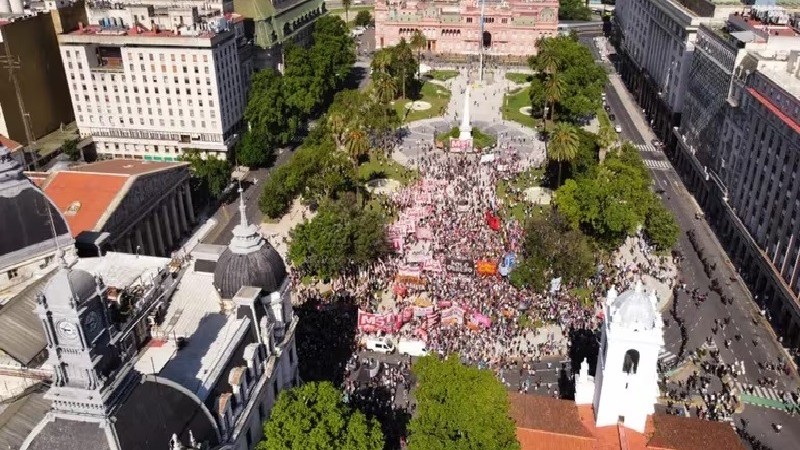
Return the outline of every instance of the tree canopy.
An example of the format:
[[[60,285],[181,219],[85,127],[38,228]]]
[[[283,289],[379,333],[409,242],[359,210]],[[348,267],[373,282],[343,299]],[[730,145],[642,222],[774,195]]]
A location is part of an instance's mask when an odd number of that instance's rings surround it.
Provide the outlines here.
[[[179,159],[190,162],[193,174],[197,179],[201,180],[201,186],[208,191],[212,197],[219,197],[229,183],[232,169],[228,161],[209,156],[204,159],[200,151],[195,149],[191,149],[184,152]]]
[[[375,54],[371,64],[374,71],[390,75],[393,79],[397,88],[397,94],[402,96],[402,98],[413,97],[416,95],[419,88],[419,84],[416,77],[419,69],[419,64],[413,53],[411,45],[402,37],[400,42],[394,46],[380,49]]]
[[[581,229],[609,248],[614,248],[620,244],[625,237],[634,234],[638,228],[647,226],[646,219],[652,215],[650,223],[654,225],[659,247],[666,248],[675,243],[669,237],[673,235],[667,215],[671,216],[668,211],[654,210],[657,206],[658,200],[650,189],[651,181],[649,174],[636,148],[626,142],[618,151],[609,153],[604,162],[591,169],[587,175],[576,180],[567,180],[563,186],[556,191],[554,202],[559,211],[573,227]]]
[[[547,97],[547,81],[552,73],[556,73],[560,86],[555,104],[555,113],[564,118],[573,120],[593,113],[602,106],[601,97],[607,78],[605,70],[596,63],[590,49],[584,46],[573,35],[561,35],[553,37],[544,37],[537,42],[538,54],[529,58],[528,63],[540,81],[531,83],[531,99],[540,102]],[[541,107],[534,103],[533,108]],[[555,91],[551,86],[551,93]]]
[[[384,438],[379,425],[374,419],[368,419],[362,412],[349,408],[342,400],[342,392],[338,390],[329,382],[311,382],[298,387],[281,392],[264,428],[265,439],[256,446],[256,450],[327,450],[331,449],[354,450],[383,450]]]
[[[559,7],[558,16],[559,20],[588,21],[592,19],[592,10],[586,6],[586,2],[582,0],[559,0]]]
[[[417,413],[410,422],[408,450],[516,450],[520,448],[515,433],[515,426],[509,415],[508,397],[505,389],[491,371],[464,365],[459,361],[458,355],[452,355],[445,360],[440,360],[434,356],[427,356],[419,359],[412,368],[418,380],[416,393],[417,403]]]
[[[274,149],[269,146],[267,142],[267,138],[260,133],[252,130],[244,133],[237,145],[236,150],[236,159],[238,164],[250,167],[265,167],[269,166],[274,162],[275,156]]]
[[[520,289],[525,287],[540,291],[545,289],[551,279],[561,277],[564,283],[578,283],[592,275],[596,263],[591,242],[580,230],[571,228],[562,216],[551,209],[547,215],[534,215],[525,225],[526,232],[521,261],[510,275],[511,282]]]
[[[337,201],[327,201],[321,205],[317,215],[311,220],[297,226],[291,233],[291,242],[288,256],[294,265],[307,274],[320,276],[325,278],[337,275],[349,267],[361,266],[387,253],[389,249],[385,237],[385,220],[383,211],[379,209],[363,209],[357,206],[355,200],[347,196]]]
[[[355,18],[354,22],[356,26],[366,27],[372,25],[373,19],[369,10],[359,10]]]

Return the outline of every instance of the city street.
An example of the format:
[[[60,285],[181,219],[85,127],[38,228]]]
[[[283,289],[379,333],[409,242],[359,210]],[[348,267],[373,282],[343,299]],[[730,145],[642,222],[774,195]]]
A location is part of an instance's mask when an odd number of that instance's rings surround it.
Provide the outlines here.
[[[787,358],[767,322],[760,314],[747,289],[740,280],[709,226],[699,213],[699,208],[665,155],[657,148],[650,144],[655,138],[639,108],[616,73],[610,73],[610,82],[606,90],[608,104],[622,128],[624,137],[639,146],[643,158],[653,177],[655,189],[660,192],[664,203],[675,215],[682,231],[676,249],[684,258],[681,264],[681,279],[686,285],[663,314],[665,319],[665,357],[685,362],[690,351],[704,346],[708,337],[712,343],[705,348],[718,349],[721,363],[744,365],[735,381],[740,393],[743,385],[758,386],[758,380],[767,377],[777,381],[776,388],[758,388],[753,395],[745,398],[744,413],[737,415],[736,426],[742,426],[739,417],[744,417],[749,423],[747,431],[772,448],[792,448],[800,435],[800,421],[779,410],[755,406],[755,403],[783,407],[777,393],[782,390],[793,390],[798,388],[795,373],[790,375],[761,368],[758,363],[776,363],[779,357]],[[732,304],[723,304],[719,294],[711,290],[712,277],[721,281],[721,294],[733,299]],[[585,35],[580,38],[599,57],[598,50],[592,39],[595,35]],[[706,300],[696,304],[688,292],[694,290],[707,295]],[[702,258],[717,266],[708,277]],[[687,331],[687,340],[683,345],[678,323],[683,323]],[[721,321],[729,317],[730,323],[725,327],[715,327],[715,318]],[[780,434],[772,430],[772,423],[781,423],[784,427]],[[694,230],[696,246],[692,244],[687,233]],[[712,332],[712,328],[718,328],[717,334]],[[614,68],[610,62],[605,66]],[[725,347],[726,340],[731,348]]]

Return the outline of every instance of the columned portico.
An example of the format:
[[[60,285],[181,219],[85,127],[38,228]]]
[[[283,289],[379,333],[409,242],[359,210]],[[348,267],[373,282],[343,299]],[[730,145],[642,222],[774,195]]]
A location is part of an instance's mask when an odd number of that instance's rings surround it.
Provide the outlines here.
[[[185,205],[184,198],[180,191],[175,192],[175,197],[177,201],[179,214],[182,227],[184,231],[190,231],[191,227],[187,220],[186,209]]]
[[[193,224],[195,223],[195,220],[192,200],[191,195],[191,189],[187,181],[182,187],[182,189],[186,206],[186,213],[187,211],[189,221]]]
[[[164,234],[168,248],[173,248],[174,242],[171,223],[166,204],[162,203],[160,206],[160,222],[163,227]]]
[[[146,250],[144,244],[141,228],[137,227],[135,231],[136,254],[143,254]]]
[[[160,249],[156,247],[155,239],[153,233],[152,227],[149,219],[142,222],[144,227],[147,249],[147,255],[157,255]]]
[[[158,220],[158,208],[156,208],[153,213],[148,220],[150,223],[150,225],[155,232],[154,233],[155,242],[157,246],[157,250],[156,254],[163,256],[168,256],[168,250],[165,246],[162,237],[161,229]]]
[[[182,232],[180,220],[177,210],[177,206],[176,205],[177,201],[175,196],[169,196],[167,200],[168,208],[170,213],[172,214],[170,218],[173,226],[173,231],[176,244],[180,242],[181,237],[183,233]]]

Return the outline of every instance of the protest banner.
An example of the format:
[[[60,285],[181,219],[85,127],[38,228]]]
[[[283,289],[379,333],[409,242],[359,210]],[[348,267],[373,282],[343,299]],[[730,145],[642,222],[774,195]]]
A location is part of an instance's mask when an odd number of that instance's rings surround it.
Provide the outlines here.
[[[358,328],[365,332],[372,332],[381,331],[391,333],[395,331],[396,323],[396,318],[394,314],[372,314],[359,309],[358,314]]]
[[[457,273],[461,273],[466,274],[473,273],[473,265],[470,260],[462,259],[458,259],[452,258],[447,260],[445,268],[448,272]]]
[[[486,260],[478,260],[476,264],[476,268],[479,275],[495,275],[497,272],[497,265],[494,261]]]
[[[459,324],[463,324],[464,316],[464,310],[456,306],[448,308],[441,311],[441,323],[448,325]]]

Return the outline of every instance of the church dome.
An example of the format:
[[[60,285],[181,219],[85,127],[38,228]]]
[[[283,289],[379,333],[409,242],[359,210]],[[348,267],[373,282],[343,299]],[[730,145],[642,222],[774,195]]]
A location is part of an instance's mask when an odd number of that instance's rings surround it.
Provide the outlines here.
[[[61,245],[68,245],[73,242],[65,219],[53,203],[28,179],[24,176],[21,164],[13,158],[5,147],[0,146],[0,219],[0,267],[6,267],[18,264],[31,258],[54,251],[56,247],[55,241],[56,235]]]
[[[74,270],[62,267],[53,277],[44,289],[44,295],[48,302],[52,302],[61,299],[69,300],[69,293],[71,292],[76,296],[79,301],[87,300],[93,297],[97,291],[97,282],[94,276],[83,270]]]
[[[214,277],[214,283],[222,298],[228,299],[233,297],[242,286],[254,286],[270,293],[279,290],[286,276],[287,271],[282,258],[270,244],[264,241],[264,245],[255,251],[248,253],[235,253],[229,248],[225,249],[217,261]]]
[[[248,225],[243,198],[240,191],[240,212],[241,222],[233,230],[233,237],[230,243],[217,260],[214,276],[214,284],[223,299],[231,299],[242,286],[251,286],[259,288],[269,293],[279,290],[287,274],[287,270],[282,258],[261,234],[259,228],[255,225]]]
[[[658,317],[653,300],[645,293],[641,282],[638,280],[634,288],[624,292],[617,297],[613,302],[611,306],[612,323],[616,323],[628,328],[647,330],[655,328]]]

